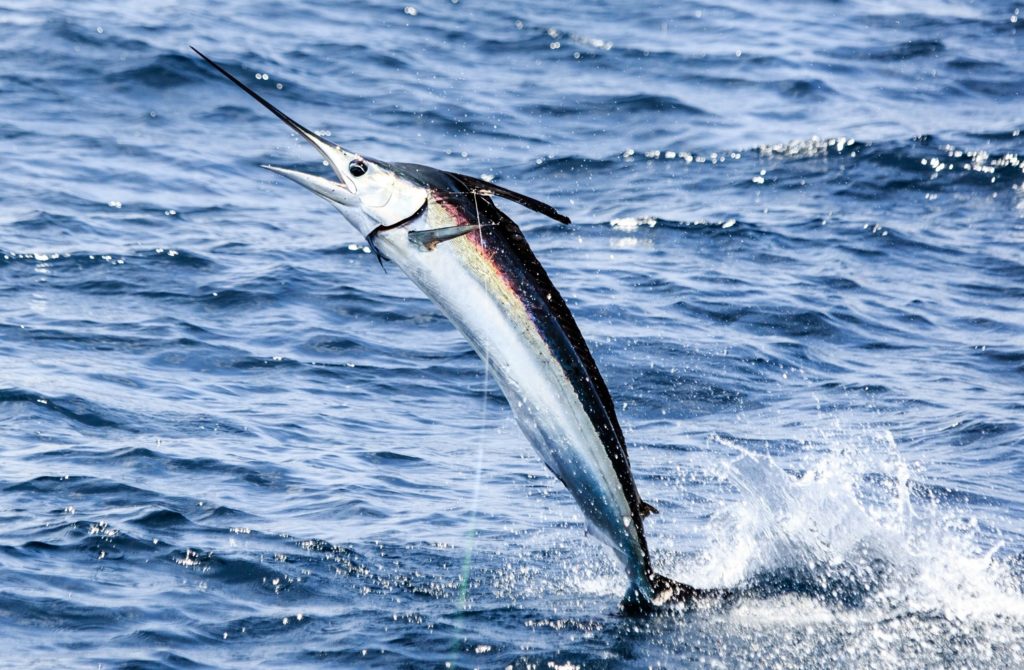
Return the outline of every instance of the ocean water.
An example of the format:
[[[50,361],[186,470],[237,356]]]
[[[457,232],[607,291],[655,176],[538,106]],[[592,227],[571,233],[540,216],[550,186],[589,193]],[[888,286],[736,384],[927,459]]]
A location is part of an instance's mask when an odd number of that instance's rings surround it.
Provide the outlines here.
[[[123,2],[12,2],[0,7],[0,628],[0,668],[480,667],[485,668],[1024,668],[1024,5],[1006,1],[586,3],[413,0],[361,2]],[[326,203],[258,167],[262,162],[320,170],[314,151],[189,52],[195,44],[306,125],[361,153],[482,175],[553,204],[575,220],[567,228],[507,204],[575,313],[619,408],[641,494],[662,510],[646,524],[658,571],[698,585],[743,588],[735,605],[637,618],[618,613],[625,580],[604,548],[584,536],[581,514],[527,445],[481,360],[396,267],[383,271],[362,240]]]

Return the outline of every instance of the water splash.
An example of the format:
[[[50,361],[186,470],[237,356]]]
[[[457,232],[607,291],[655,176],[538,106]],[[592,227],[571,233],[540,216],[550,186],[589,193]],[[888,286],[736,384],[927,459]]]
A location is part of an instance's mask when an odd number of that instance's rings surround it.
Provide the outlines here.
[[[908,463],[900,454],[891,432],[834,437],[826,449],[806,458],[807,467],[785,468],[769,455],[755,453],[727,439],[714,435],[711,440],[736,452],[736,457],[724,463],[719,475],[735,486],[739,499],[724,505],[712,520],[713,537],[695,573],[697,583],[744,584],[750,595],[735,609],[723,614],[722,629],[747,641],[766,632],[789,639],[798,628],[822,650],[826,637],[845,640],[833,660],[845,664],[860,658],[858,649],[879,659],[880,667],[920,667],[954,657],[965,667],[998,667],[1018,667],[1024,660],[1020,637],[1024,632],[1024,595],[1009,558],[1001,555],[1002,540],[984,534],[975,516],[940,499],[919,482],[921,466]],[[788,653],[795,662],[802,654],[793,647],[787,652],[776,651],[783,667]]]

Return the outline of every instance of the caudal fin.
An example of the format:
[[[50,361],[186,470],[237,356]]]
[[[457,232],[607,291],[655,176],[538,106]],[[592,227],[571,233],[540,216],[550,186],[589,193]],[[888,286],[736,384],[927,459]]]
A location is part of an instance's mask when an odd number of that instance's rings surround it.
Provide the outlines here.
[[[631,587],[621,604],[622,610],[628,614],[640,614],[653,611],[665,607],[688,607],[704,604],[714,606],[724,605],[735,599],[739,592],[728,589],[702,589],[685,584],[656,573],[651,575],[650,581],[654,593],[653,598],[647,597],[637,587]]]

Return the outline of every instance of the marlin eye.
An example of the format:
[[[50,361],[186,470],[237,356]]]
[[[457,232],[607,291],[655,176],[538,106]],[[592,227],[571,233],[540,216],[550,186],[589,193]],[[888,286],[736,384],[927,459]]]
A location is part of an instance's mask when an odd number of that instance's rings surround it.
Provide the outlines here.
[[[358,177],[364,175],[367,171],[367,165],[364,161],[357,159],[350,162],[348,167],[350,172],[353,176]]]

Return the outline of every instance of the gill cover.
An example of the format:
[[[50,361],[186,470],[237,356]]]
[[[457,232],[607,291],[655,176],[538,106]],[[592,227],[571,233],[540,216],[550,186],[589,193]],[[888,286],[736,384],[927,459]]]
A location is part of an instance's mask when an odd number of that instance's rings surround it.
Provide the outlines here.
[[[374,223],[373,228],[384,226],[392,226],[411,218],[424,208],[428,195],[426,188],[399,177],[391,165],[384,162],[356,156],[339,171],[335,166],[335,171],[356,193],[360,206]],[[353,162],[359,164],[364,172],[359,176],[348,175],[349,167]],[[331,160],[332,168],[335,163]]]

